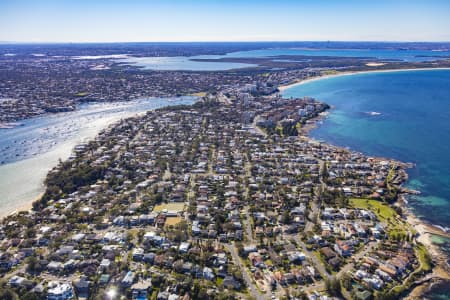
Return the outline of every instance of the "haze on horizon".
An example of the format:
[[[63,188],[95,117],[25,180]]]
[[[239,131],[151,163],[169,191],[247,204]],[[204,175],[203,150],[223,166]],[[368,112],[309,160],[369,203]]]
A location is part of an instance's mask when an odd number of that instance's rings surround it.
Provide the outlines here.
[[[356,0],[331,1],[323,0],[282,0],[278,1],[254,0],[197,0],[193,1],[179,0],[130,0],[126,1],[112,0],[79,0],[75,1],[61,0],[1,0],[0,5],[0,41],[11,42],[153,42],[198,41],[318,41],[323,40],[346,41],[450,41],[450,1],[440,0],[421,1],[417,0],[380,0],[376,1]]]

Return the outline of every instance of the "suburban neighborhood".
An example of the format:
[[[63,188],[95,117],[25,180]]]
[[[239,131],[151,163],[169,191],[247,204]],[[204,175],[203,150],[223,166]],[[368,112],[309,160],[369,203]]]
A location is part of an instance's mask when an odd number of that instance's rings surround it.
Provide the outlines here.
[[[5,280],[1,285],[15,291],[23,299],[178,299],[329,299],[336,297],[359,299],[392,299],[400,292],[399,287],[409,284],[430,270],[431,261],[425,249],[415,241],[415,233],[402,217],[402,208],[394,203],[400,194],[411,192],[400,185],[406,180],[405,163],[370,157],[307,138],[304,134],[329,109],[327,105],[312,98],[284,99],[266,83],[258,83],[203,96],[193,106],[177,106],[150,111],[144,116],[125,119],[103,131],[93,141],[77,146],[69,160],[62,162],[47,175],[47,189],[42,198],[34,203],[32,211],[14,214],[4,219],[0,228],[0,266]]]

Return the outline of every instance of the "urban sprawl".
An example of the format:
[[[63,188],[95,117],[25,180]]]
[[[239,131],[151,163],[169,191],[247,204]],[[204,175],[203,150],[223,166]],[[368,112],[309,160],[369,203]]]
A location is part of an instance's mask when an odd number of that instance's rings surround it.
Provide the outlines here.
[[[276,299],[396,299],[432,270],[432,261],[425,247],[416,240],[416,233],[406,221],[399,199],[411,191],[401,187],[407,178],[405,170],[409,165],[392,160],[371,157],[307,138],[306,133],[329,109],[328,105],[312,98],[285,99],[280,96],[278,86],[320,75],[330,70],[312,68],[275,71],[210,73],[152,72],[145,76],[136,68],[120,66],[109,60],[81,60],[71,60],[77,67],[65,70],[59,67],[46,68],[47,72],[67,72],[82,79],[73,83],[50,79],[31,93],[24,73],[2,81],[1,121],[7,124],[38,114],[74,109],[77,102],[136,98],[146,96],[161,96],[199,93],[195,105],[169,107],[148,112],[143,116],[125,119],[102,131],[94,140],[77,146],[72,156],[49,172],[46,181],[46,192],[30,211],[16,213],[3,219],[0,226],[0,268],[3,278],[0,289],[16,294],[21,299]],[[40,68],[39,64],[58,64],[52,59],[39,58],[38,66],[21,59],[9,66],[14,73],[25,64],[31,74]],[[115,67],[119,70],[104,81],[94,72],[111,72]]]

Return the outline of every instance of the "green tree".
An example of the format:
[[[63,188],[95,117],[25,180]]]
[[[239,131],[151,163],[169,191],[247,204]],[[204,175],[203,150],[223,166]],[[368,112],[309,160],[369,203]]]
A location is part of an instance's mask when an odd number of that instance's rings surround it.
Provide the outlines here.
[[[36,294],[32,292],[28,292],[24,294],[21,298],[21,300],[37,300],[42,299],[36,295]]]
[[[31,273],[33,273],[37,272],[40,268],[40,266],[36,257],[32,256],[31,256],[26,259],[27,267],[27,271]]]
[[[1,288],[0,289],[0,299],[5,300],[19,300],[19,298],[17,294],[11,289],[9,288],[3,287]]]
[[[283,212],[282,218],[282,222],[285,224],[289,224],[291,221],[290,215],[288,210],[287,210]]]
[[[336,277],[332,276],[326,279],[325,280],[325,287],[328,292],[331,296],[340,296],[341,292],[341,286],[340,282]]]
[[[343,275],[342,280],[341,278],[342,285],[346,290],[350,291],[352,288],[352,279],[347,275]]]

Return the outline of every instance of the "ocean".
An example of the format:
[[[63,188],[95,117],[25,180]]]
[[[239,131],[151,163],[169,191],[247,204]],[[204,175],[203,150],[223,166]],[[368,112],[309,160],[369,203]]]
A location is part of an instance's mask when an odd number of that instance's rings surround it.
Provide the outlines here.
[[[312,96],[333,106],[327,118],[315,129],[310,134],[313,138],[349,148],[369,155],[393,158],[402,161],[415,163],[416,167],[408,171],[410,179],[407,185],[412,188],[421,191],[420,195],[409,197],[409,205],[415,214],[429,222],[447,229],[450,228],[450,70],[416,70],[406,71],[365,73],[332,77],[308,82],[293,87],[282,92],[284,97]]]
[[[408,187],[419,190],[422,194],[409,197],[408,205],[415,214],[427,222],[437,225],[449,231],[450,221],[450,70],[417,70],[392,72],[364,73],[333,77],[306,82],[283,91],[283,97],[293,97],[312,96],[333,106],[330,113],[310,134],[313,138],[364,153],[368,155],[393,158],[405,162],[412,162],[417,165],[408,171],[409,175]],[[425,296],[426,299],[450,299],[448,281],[434,286]],[[434,236],[431,240],[450,256],[450,239]]]
[[[332,77],[308,82],[293,87],[284,91],[283,97],[291,97],[312,96],[333,106],[329,116],[315,129],[310,133],[313,138],[349,148],[370,155],[394,158],[402,161],[415,163],[416,167],[409,170],[410,179],[408,183],[409,187],[420,190],[423,194],[409,197],[409,205],[416,214],[431,223],[446,228],[450,227],[450,158],[448,154],[450,147],[450,70],[417,70],[407,71],[364,73]]]

